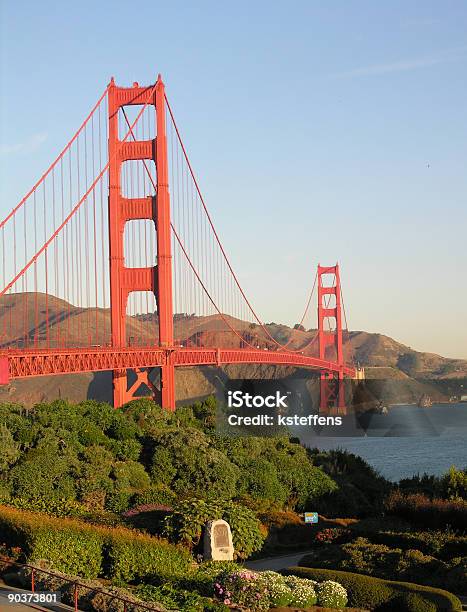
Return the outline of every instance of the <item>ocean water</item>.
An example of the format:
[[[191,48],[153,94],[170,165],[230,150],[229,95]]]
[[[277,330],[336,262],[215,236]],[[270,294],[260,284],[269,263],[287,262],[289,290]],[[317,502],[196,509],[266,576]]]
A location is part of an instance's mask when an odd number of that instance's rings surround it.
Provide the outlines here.
[[[325,450],[341,448],[360,456],[387,478],[394,481],[422,473],[440,475],[446,472],[452,464],[461,469],[467,467],[467,403],[434,405],[429,408],[419,408],[415,406],[398,406],[391,408],[389,416],[378,415],[371,418],[370,425],[366,431],[358,431],[358,436],[349,431],[345,437],[306,436],[301,428],[296,433],[305,445]]]

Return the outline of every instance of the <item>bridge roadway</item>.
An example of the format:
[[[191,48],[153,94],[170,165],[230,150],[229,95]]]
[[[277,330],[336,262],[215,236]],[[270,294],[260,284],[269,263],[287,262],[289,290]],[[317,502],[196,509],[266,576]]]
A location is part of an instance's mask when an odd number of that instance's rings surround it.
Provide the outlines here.
[[[34,376],[56,375],[60,374],[151,367],[159,367],[163,365],[172,365],[176,367],[189,366],[236,364],[255,363],[294,366],[319,371],[337,373],[342,370],[344,376],[355,377],[355,369],[344,365],[343,369],[338,363],[288,351],[271,351],[255,349],[187,348],[179,347],[162,348],[158,347],[127,347],[119,349],[108,347],[93,347],[91,348],[59,349],[43,349],[29,350],[9,349],[0,351],[0,384],[7,384],[12,379]]]

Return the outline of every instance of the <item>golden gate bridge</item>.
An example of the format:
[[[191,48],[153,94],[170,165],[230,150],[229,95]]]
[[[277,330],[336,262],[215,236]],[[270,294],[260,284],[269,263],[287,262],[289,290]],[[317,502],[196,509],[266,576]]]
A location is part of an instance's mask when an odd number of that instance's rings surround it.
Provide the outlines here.
[[[297,366],[320,373],[321,409],[345,409],[344,377],[356,377],[355,368],[346,362],[342,319],[346,320],[338,265],[318,267],[303,316],[285,341],[279,340],[257,314],[237,278],[208,211],[159,75],[154,86],[117,87],[113,78],[71,140],[29,192],[0,223],[0,385],[18,378],[111,370],[113,374],[113,398],[115,408],[137,397],[142,388],[154,394],[165,409],[175,409],[175,371],[177,367],[252,363]],[[315,294],[317,298],[317,324],[311,336],[304,331]],[[160,367],[160,390],[155,386],[149,373]]]

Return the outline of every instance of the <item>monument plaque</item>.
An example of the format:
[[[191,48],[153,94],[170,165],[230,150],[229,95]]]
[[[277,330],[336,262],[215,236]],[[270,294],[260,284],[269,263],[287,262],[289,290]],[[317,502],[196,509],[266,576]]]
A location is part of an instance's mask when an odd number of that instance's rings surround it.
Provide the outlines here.
[[[209,521],[206,525],[204,537],[204,560],[233,560],[233,555],[234,551],[230,526],[225,520],[215,520],[213,521]]]

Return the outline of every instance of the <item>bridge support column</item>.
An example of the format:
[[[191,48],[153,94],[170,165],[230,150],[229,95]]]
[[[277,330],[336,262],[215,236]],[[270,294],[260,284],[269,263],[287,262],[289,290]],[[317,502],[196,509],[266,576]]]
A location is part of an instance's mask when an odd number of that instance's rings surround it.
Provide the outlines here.
[[[346,414],[345,396],[343,342],[339,264],[330,267],[318,266],[318,325],[319,353],[320,359],[331,359],[326,350],[329,346],[334,349],[332,359],[336,361],[340,368],[336,376],[331,372],[322,372],[320,380],[320,410],[328,412],[331,410]],[[324,283],[323,276],[332,276],[331,283]]]
[[[127,347],[126,326],[126,310],[129,293],[136,291],[152,291],[156,297],[158,322],[158,338],[153,345],[169,349],[173,346],[173,306],[170,201],[168,183],[168,162],[165,117],[165,98],[164,85],[159,74],[156,86],[140,87],[137,83],[131,88],[117,87],[112,79],[108,91],[109,121],[109,228],[111,316],[111,338],[113,348]],[[152,268],[126,268],[124,256],[124,229],[127,221],[149,219],[154,223],[157,236],[157,265]],[[131,198],[123,197],[121,190],[121,179],[122,163],[130,160],[153,160],[156,167],[157,182],[155,197]],[[120,108],[129,105],[145,105],[154,107],[156,115],[156,140],[137,141],[128,126],[129,136],[124,140],[120,140],[118,132],[118,115]],[[114,408],[134,398],[142,384],[155,391],[147,372],[144,368],[136,371],[137,381],[129,387],[126,370],[113,371],[113,392]],[[174,367],[165,364],[161,369],[161,402],[164,409],[175,410]]]
[[[10,381],[9,369],[9,365],[8,358],[6,357],[1,357],[0,360],[0,385],[7,385]]]
[[[119,407],[123,405],[126,401],[127,389],[127,374],[126,369],[122,370],[114,370],[112,378],[113,386],[113,399],[114,407]]]
[[[170,410],[175,410],[175,367],[172,365],[165,365],[161,367],[161,405],[166,408]]]

